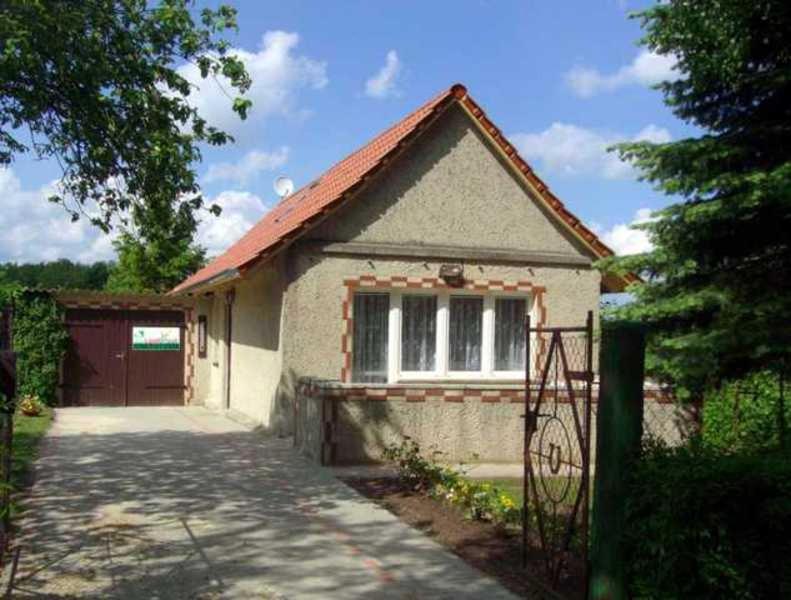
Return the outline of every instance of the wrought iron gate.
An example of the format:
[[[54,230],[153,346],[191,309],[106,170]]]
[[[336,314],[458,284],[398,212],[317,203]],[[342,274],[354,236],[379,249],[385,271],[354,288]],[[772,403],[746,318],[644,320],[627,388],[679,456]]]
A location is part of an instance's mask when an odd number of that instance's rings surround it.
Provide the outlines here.
[[[532,328],[528,316],[526,328],[526,368],[525,387],[526,401],[524,457],[523,561],[527,565],[528,544],[538,545],[550,584],[555,588],[564,577],[583,577],[587,581],[591,435],[591,388],[593,381],[593,316],[589,311],[584,327]]]

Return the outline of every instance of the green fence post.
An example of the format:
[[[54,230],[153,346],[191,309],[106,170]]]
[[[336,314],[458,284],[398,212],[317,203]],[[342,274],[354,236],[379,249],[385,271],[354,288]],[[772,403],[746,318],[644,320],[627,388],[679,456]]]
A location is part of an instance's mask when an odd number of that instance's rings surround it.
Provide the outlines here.
[[[636,323],[604,323],[600,355],[600,385],[597,414],[596,459],[590,564],[589,596],[591,600],[626,600],[628,596],[626,576],[626,560],[621,543],[625,529],[625,504],[627,477],[631,462],[639,453],[642,435],[645,338],[644,330]]]

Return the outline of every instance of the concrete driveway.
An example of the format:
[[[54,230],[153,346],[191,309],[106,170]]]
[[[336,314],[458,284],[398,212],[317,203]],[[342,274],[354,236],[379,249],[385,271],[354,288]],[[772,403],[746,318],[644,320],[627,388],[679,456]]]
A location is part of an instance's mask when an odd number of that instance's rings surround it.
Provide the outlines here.
[[[503,588],[335,479],[329,471],[312,465],[292,452],[290,440],[267,439],[224,417],[199,408],[74,408],[58,410],[54,427],[44,441],[34,487],[21,523],[20,560],[13,597],[178,599],[195,598],[513,598]]]

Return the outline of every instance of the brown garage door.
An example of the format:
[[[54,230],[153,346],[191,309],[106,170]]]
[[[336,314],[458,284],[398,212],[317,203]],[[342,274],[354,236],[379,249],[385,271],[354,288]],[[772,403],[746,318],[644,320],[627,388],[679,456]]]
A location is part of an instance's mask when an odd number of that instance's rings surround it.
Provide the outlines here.
[[[66,322],[70,337],[70,344],[63,367],[63,401],[65,405],[115,406],[184,405],[184,352],[185,334],[184,315],[181,311],[68,309],[66,313]]]

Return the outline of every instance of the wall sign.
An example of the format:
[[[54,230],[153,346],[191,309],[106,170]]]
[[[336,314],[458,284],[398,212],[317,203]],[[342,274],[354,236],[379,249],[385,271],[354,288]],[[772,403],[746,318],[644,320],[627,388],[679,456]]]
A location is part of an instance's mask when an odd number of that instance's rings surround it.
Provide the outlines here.
[[[132,350],[157,351],[161,351],[180,350],[180,327],[135,326],[133,326],[132,333]]]

